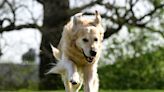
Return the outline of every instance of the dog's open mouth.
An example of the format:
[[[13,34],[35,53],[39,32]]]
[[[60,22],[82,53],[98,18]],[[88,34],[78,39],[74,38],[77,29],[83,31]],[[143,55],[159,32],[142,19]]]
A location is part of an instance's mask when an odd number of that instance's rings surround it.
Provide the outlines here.
[[[94,57],[89,57],[85,55],[84,51],[83,50],[83,54],[88,62],[91,63],[92,63],[92,62],[94,59]]]
[[[92,62],[94,58],[92,57],[86,57],[87,61],[91,63]]]

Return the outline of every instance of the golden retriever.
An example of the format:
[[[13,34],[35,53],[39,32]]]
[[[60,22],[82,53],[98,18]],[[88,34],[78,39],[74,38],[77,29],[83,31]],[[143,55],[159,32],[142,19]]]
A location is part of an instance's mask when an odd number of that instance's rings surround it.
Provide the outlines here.
[[[101,18],[100,14],[96,11],[95,14],[95,18],[93,19],[82,16],[83,14],[81,13],[75,14],[71,19],[65,26],[62,35],[62,37],[58,46],[58,48],[56,48],[51,45],[52,51],[53,51],[53,55],[59,60],[58,63],[47,73],[56,73],[61,74],[64,84],[66,92],[78,92],[82,85],[83,83],[84,87],[84,92],[98,92],[99,84],[98,76],[97,71],[98,61],[100,57],[101,50],[103,37],[104,33],[104,30],[101,24]]]

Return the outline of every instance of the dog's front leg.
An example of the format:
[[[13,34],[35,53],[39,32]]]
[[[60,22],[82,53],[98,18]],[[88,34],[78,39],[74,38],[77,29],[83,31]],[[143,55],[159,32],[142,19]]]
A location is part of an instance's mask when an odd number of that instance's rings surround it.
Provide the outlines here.
[[[68,92],[73,92],[72,86],[68,79],[66,75],[62,75],[62,79],[65,87],[65,91]]]
[[[70,60],[67,59],[66,61],[68,62],[65,64],[65,66],[67,73],[68,78],[70,82],[74,85],[75,85],[80,82],[80,78],[77,70],[77,66]]]
[[[64,61],[63,65],[64,63],[65,72],[63,76],[62,77],[64,84],[66,92],[78,92],[79,88],[78,87],[80,80],[79,75],[77,71],[77,66],[71,61],[65,58],[62,60],[64,60],[63,63]]]
[[[85,67],[84,70],[84,92],[98,92],[99,83],[97,73],[97,69],[93,67],[89,67],[91,66],[87,67],[89,66]]]

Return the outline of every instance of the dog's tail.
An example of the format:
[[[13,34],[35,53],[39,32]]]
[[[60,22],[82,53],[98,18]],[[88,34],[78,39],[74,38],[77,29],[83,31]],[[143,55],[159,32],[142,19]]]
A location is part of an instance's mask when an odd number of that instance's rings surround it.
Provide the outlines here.
[[[54,57],[58,60],[60,60],[61,56],[60,50],[56,48],[51,44],[50,44],[53,54]]]

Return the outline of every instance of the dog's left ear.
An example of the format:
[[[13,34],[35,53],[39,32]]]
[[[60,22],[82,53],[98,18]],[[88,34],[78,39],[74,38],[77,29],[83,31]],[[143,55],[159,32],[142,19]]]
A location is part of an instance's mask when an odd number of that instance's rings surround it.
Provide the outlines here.
[[[73,24],[76,25],[80,24],[81,22],[81,20],[83,13],[78,13],[74,15],[73,18]]]
[[[96,24],[100,24],[101,22],[101,17],[97,10],[95,12],[95,22]]]

